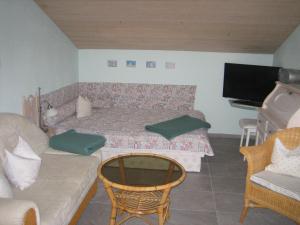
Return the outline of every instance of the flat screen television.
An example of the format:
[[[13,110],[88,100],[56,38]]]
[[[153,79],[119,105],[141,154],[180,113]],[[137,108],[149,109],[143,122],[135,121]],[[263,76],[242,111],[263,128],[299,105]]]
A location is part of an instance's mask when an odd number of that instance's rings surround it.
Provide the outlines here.
[[[279,77],[278,73],[279,71],[279,67],[262,66],[254,65],[237,64],[229,63],[225,63],[224,70],[223,96],[225,97],[257,103],[258,106],[261,105],[265,98],[274,88]]]

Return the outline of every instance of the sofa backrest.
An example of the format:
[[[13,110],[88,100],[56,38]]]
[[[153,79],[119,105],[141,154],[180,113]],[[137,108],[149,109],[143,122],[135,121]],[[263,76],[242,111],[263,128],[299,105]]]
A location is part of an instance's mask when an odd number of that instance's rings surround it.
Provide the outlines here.
[[[35,124],[31,122],[23,116],[11,113],[0,113],[0,153],[2,157],[4,149],[6,149],[11,152],[15,147],[17,145],[19,136],[21,136],[32,148],[35,153],[40,154],[48,149],[48,142],[49,140],[47,135],[39,128]]]
[[[88,97],[91,101],[94,107],[103,107],[107,108],[112,107],[140,108],[147,109],[167,109],[183,111],[194,109],[194,102],[195,98],[196,86],[192,85],[173,85],[151,84],[110,83],[103,83],[95,82],[93,83],[79,83],[79,94]]]

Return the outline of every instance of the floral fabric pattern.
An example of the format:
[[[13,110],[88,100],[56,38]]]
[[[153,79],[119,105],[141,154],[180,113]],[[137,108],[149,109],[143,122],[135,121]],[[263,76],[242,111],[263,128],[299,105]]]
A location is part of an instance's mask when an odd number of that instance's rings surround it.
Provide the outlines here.
[[[41,96],[41,102],[42,112],[44,113],[46,110],[47,104],[45,104],[45,101],[47,101],[53,106],[56,108],[58,108],[63,105],[70,102],[78,97],[79,93],[79,87],[78,89],[79,84],[78,83],[74,83],[74,84],[69,85],[49,93],[42,95]]]
[[[80,132],[98,134],[105,136],[107,140],[105,147],[118,148],[145,149],[164,149],[201,152],[206,155],[213,156],[213,152],[207,137],[207,131],[204,129],[199,129],[179,136],[169,141],[160,135],[155,133],[149,132],[144,129],[145,125],[152,124],[175,118],[187,114],[194,117],[205,119],[202,113],[198,111],[188,111],[182,112],[164,109],[152,110],[144,109],[122,108],[114,107],[112,108],[102,108],[94,109],[92,115],[88,117],[78,119],[74,116],[68,118],[55,126],[57,133],[61,133],[69,129],[74,129]]]
[[[76,112],[76,106],[77,98],[73,100],[56,108],[57,112],[57,115],[53,117],[49,118],[48,119],[45,115],[44,117],[44,121],[46,126],[50,126],[51,127],[69,117],[75,114]]]
[[[188,85],[172,85],[150,84],[136,84],[114,83],[79,83],[79,94],[88,97],[93,104],[94,107],[107,108],[114,107],[142,109],[167,109],[183,111],[192,110],[194,105],[196,86]]]

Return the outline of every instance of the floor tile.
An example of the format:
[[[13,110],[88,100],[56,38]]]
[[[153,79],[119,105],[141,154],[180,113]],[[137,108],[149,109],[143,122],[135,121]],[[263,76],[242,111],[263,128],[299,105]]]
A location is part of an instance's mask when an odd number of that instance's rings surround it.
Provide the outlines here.
[[[105,204],[95,203],[90,203],[81,217],[78,223],[78,225],[105,225],[109,224],[110,212],[111,210],[109,206]]]
[[[200,174],[198,173],[187,173],[187,176],[183,183],[178,186],[171,191],[173,191],[182,192],[188,194],[192,193],[197,194],[198,192],[207,191],[212,191],[211,182],[211,180],[209,176],[198,175]]]
[[[182,210],[172,210],[171,212],[171,216],[169,222],[170,223],[176,225],[218,225],[217,222],[216,212],[204,212],[198,211],[198,212]]]
[[[257,208],[253,208],[255,209],[250,209],[257,214],[259,214],[261,219],[262,223],[266,224],[275,225],[295,225],[295,222],[294,222],[288,218],[284,216],[269,209]]]
[[[185,191],[175,190],[175,191],[171,193],[171,208],[174,209],[180,210],[195,211],[206,211],[210,212],[215,211],[215,203],[214,198],[212,192],[199,192],[196,194],[189,192],[189,193]]]
[[[219,145],[215,145],[213,148],[214,152],[214,157],[207,157],[207,161],[210,162],[231,162],[242,161],[243,159],[243,155],[239,152],[239,148],[238,147],[226,146]]]
[[[209,167],[211,174],[212,177],[221,176],[221,177],[240,178],[245,178],[246,176],[247,170],[247,166],[246,162],[242,162],[238,161],[239,162],[233,162],[229,163],[225,162],[209,162]]]
[[[267,213],[261,213],[257,212],[261,209],[249,209],[248,215],[247,216],[244,221],[243,225],[295,225],[295,223],[287,218],[269,210],[271,212]],[[217,212],[218,225],[240,225],[239,220],[239,218],[240,214],[236,212]]]
[[[245,192],[245,179],[243,178],[239,178],[221,177],[212,177],[212,188],[214,192],[229,193],[241,193],[241,194]]]
[[[217,211],[217,215],[218,225],[241,225],[239,221],[240,215],[240,213],[238,212],[221,212]],[[249,212],[243,224],[244,225],[264,225],[259,223],[259,215]]]
[[[241,161],[236,161],[238,162],[227,163],[227,165],[226,165],[228,173],[232,176],[230,177],[236,177],[245,178],[247,174],[247,162]]]
[[[225,177],[226,175],[226,177],[230,176],[227,166],[227,163],[223,162],[224,163],[219,162],[215,162],[213,163],[209,163],[209,169],[212,177],[217,176]]]
[[[217,211],[230,212],[241,212],[241,211],[243,207],[243,194],[224,193],[214,193],[216,203],[216,207]]]
[[[201,162],[201,169],[200,173],[195,173],[197,172],[191,173],[188,174],[197,174],[198,176],[200,175],[207,176],[211,175],[209,173],[209,167],[208,163],[204,161],[205,162]]]
[[[95,196],[92,200],[92,202],[95,202],[103,204],[111,204],[110,199],[109,199],[107,194],[105,190],[102,182],[99,182],[98,184],[98,188],[97,192]]]

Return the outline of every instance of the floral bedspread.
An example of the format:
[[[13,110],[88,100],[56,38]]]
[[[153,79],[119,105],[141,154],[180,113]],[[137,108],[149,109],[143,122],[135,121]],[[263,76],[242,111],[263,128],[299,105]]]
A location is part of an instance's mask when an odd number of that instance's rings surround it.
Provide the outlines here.
[[[201,152],[205,155],[213,156],[214,154],[208,139],[206,129],[199,129],[179,136],[169,141],[162,136],[158,134],[146,131],[144,127],[147,125],[156,123],[175,118],[187,114],[191,116],[203,119],[204,117],[202,113],[198,111],[190,111],[182,112],[164,109],[155,110],[147,109],[119,108],[113,107],[111,108],[101,108],[93,109],[93,114],[89,117],[81,118],[77,119],[75,115],[68,118],[55,126],[57,133],[61,133],[69,129],[74,129],[79,132],[99,134],[105,136],[107,140],[105,147],[118,148],[145,149],[164,149]]]

